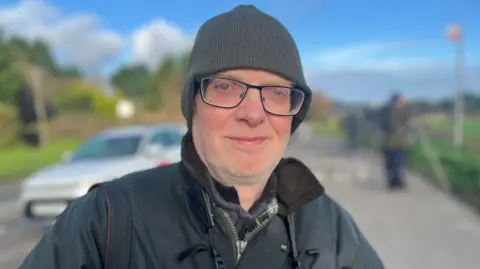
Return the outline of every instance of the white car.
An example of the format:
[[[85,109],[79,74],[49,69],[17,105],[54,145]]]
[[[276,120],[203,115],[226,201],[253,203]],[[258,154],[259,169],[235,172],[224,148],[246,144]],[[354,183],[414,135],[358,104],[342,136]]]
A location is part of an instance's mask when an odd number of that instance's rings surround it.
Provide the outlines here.
[[[66,207],[70,201],[84,195],[93,184],[111,180],[132,172],[181,161],[181,141],[187,129],[182,125],[166,125],[136,126],[119,128],[104,131],[96,135],[87,141],[71,154],[65,154],[64,159],[61,163],[40,170],[33,174],[23,182],[22,191],[20,197],[20,206],[23,218],[27,224],[38,226],[50,225],[55,219]]]

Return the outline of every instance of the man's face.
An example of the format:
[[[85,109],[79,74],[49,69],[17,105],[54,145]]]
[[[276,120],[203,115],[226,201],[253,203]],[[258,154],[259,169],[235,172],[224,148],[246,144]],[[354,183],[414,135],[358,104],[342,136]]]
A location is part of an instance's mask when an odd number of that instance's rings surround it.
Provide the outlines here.
[[[398,98],[396,103],[398,107],[403,107],[407,103],[405,98],[401,96],[399,97]]]
[[[255,184],[268,178],[283,155],[289,140],[292,120],[292,116],[278,116],[266,112],[262,104],[260,90],[250,87],[239,105],[233,108],[223,108],[206,104],[199,93],[195,97],[196,110],[193,117],[192,130],[195,146],[200,157],[215,178],[229,185],[244,185]],[[259,85],[284,86],[289,87],[293,84],[284,78],[269,72],[257,70],[230,70],[214,75],[218,77],[229,78],[252,85]],[[233,81],[213,81],[205,87],[207,94],[215,94],[219,91],[234,89],[238,85]]]

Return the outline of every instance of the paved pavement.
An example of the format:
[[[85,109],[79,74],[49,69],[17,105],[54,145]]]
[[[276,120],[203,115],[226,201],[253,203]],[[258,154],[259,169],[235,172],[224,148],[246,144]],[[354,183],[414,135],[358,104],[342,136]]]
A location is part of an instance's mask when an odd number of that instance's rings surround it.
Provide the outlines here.
[[[451,197],[436,190],[413,175],[409,175],[409,191],[392,193],[384,189],[380,162],[377,157],[366,152],[354,154],[347,152],[341,144],[309,135],[302,135],[289,149],[287,155],[295,156],[303,160],[317,175],[325,186],[327,193],[335,199],[351,213],[360,227],[384,261],[387,269],[465,269],[480,268],[480,217]],[[0,188],[0,269],[8,269],[17,268],[23,258],[40,237],[41,231],[28,229],[20,225],[17,219],[18,210],[14,198],[18,192],[18,184]]]
[[[409,191],[405,192],[390,192],[385,189],[380,159],[376,156],[367,152],[360,152],[355,155],[347,151],[340,143],[329,143],[325,140],[314,139],[318,141],[292,148],[289,154],[301,157],[306,163],[315,172],[326,188],[326,192],[351,213],[359,226],[379,254],[388,269],[459,269],[480,268],[480,216],[471,209],[454,198],[441,192],[414,174],[408,174]],[[317,156],[323,151],[322,157]]]
[[[40,235],[40,231],[25,228],[20,225],[18,220],[19,212],[18,205],[14,199],[10,199],[0,198],[0,269],[12,269],[17,268],[25,256],[31,248],[38,240]],[[18,185],[11,185],[7,187],[2,186],[2,190],[7,188],[18,193],[19,187]],[[5,191],[0,191],[0,195],[5,194]]]

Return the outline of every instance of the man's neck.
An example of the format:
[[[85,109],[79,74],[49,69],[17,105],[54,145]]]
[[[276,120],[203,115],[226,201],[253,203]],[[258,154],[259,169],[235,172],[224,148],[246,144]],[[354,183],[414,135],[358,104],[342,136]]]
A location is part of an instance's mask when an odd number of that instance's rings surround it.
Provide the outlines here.
[[[255,184],[235,184],[227,185],[220,181],[214,180],[216,189],[220,195],[226,202],[238,204],[247,212],[251,209],[254,204],[261,198],[269,181],[267,180],[263,182],[261,181]],[[273,192],[276,192],[276,184],[270,184],[267,188],[271,188]]]
[[[265,187],[265,183],[261,185],[238,186],[234,186],[237,192],[240,203],[240,206],[247,212],[248,212],[255,202],[259,199],[263,192]]]

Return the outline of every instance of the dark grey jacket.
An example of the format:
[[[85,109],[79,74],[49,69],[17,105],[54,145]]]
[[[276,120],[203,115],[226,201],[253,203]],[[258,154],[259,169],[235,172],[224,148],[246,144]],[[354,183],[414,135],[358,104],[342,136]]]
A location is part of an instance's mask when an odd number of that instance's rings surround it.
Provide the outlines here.
[[[96,188],[86,195],[72,202],[21,265],[20,269],[57,269],[130,268],[135,269],[158,268],[207,269],[211,268],[268,269],[306,268],[319,269],[384,269],[382,263],[349,214],[323,192],[323,188],[312,173],[299,160],[285,159],[280,162],[274,173],[278,178],[278,195],[279,207],[278,214],[249,241],[241,257],[237,259],[233,228],[210,199],[209,178],[193,148],[184,142],[181,163],[134,173],[104,184],[104,188]]]

